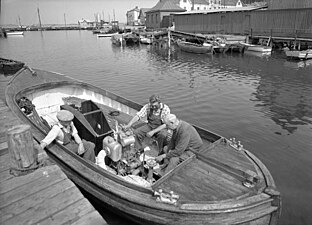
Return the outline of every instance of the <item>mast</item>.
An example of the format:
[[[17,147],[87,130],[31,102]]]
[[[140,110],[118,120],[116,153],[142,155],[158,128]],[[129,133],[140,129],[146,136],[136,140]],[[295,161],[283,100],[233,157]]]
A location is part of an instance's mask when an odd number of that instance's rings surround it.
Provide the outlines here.
[[[113,8],[113,16],[115,22],[115,10]]]
[[[42,27],[40,15],[39,8],[37,8],[38,16],[40,29],[41,31],[41,27]]]
[[[66,21],[66,14],[64,12],[64,18],[65,28],[67,26]]]
[[[18,16],[19,24],[20,27],[22,27],[21,23],[20,16]]]

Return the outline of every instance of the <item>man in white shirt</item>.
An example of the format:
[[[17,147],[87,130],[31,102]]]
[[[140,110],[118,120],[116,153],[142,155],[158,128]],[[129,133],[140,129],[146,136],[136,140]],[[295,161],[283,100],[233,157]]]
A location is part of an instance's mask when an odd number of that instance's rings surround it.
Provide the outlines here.
[[[145,137],[145,136],[150,137],[154,136],[157,140],[158,148],[161,153],[163,146],[167,143],[165,143],[167,136],[167,130],[163,120],[166,115],[170,114],[170,108],[166,104],[162,103],[159,96],[154,94],[149,99],[149,103],[145,104],[141,109],[129,122],[125,127],[125,130],[129,128],[136,122],[146,117],[148,122],[144,125],[138,128],[134,131],[136,139],[136,148],[140,150],[142,149],[142,143]]]
[[[54,124],[52,128],[44,139],[40,143],[41,148],[45,148],[47,146],[55,140],[77,154],[82,156],[83,158],[92,162],[95,162],[95,154],[94,152],[95,144],[91,142],[81,139],[78,134],[77,130],[72,121],[74,117],[72,113],[67,110],[60,110],[57,114],[58,123]]]

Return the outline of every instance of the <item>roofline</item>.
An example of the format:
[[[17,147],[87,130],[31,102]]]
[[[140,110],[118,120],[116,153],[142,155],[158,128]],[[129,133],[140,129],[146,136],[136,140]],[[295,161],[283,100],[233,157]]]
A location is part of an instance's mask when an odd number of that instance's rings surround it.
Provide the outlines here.
[[[184,15],[201,14],[205,14],[222,13],[234,12],[245,11],[253,11],[261,9],[265,9],[269,7],[265,6],[259,6],[257,7],[236,7],[226,8],[210,10],[201,10],[191,11],[176,13],[176,15]]]

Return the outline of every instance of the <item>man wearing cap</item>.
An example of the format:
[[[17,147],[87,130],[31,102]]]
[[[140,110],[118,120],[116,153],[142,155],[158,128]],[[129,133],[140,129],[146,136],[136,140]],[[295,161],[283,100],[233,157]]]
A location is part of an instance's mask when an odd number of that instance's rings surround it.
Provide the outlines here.
[[[95,155],[94,150],[95,146],[94,143],[85,140],[81,140],[78,134],[77,130],[72,121],[74,116],[70,111],[66,110],[60,110],[57,114],[58,123],[54,124],[52,128],[44,139],[40,143],[40,145],[43,149],[55,140],[59,143],[65,146],[77,154],[82,156],[83,158],[92,162],[95,162]]]
[[[150,137],[155,136],[157,140],[159,151],[162,151],[163,146],[165,141],[167,137],[167,132],[166,125],[163,120],[166,115],[170,114],[170,110],[168,106],[160,101],[160,96],[153,94],[149,99],[149,103],[145,104],[141,109],[130,121],[124,128],[127,129],[129,128],[136,122],[143,119],[146,115],[147,120],[147,124],[144,125],[136,129],[134,132],[136,139],[135,145],[137,149],[142,150],[142,143],[145,137],[145,136]]]

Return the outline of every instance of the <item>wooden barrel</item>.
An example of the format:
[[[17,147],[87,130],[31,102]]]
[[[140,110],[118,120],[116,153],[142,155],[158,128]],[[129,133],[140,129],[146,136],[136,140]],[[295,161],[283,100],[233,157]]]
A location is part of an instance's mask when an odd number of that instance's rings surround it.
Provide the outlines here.
[[[14,126],[7,131],[7,139],[8,147],[10,158],[10,173],[16,176],[26,173],[30,172],[38,167],[37,157],[38,157],[37,151],[34,147],[33,138],[30,125],[23,124]]]

